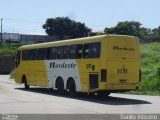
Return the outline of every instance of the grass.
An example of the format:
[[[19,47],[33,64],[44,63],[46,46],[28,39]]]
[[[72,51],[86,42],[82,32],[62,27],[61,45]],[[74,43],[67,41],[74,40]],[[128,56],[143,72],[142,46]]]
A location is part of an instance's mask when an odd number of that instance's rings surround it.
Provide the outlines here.
[[[10,74],[10,79],[14,79],[15,77],[15,71],[13,70]]]
[[[160,95],[160,43],[148,43],[146,44],[141,44],[141,63],[142,77],[141,86],[141,90],[136,91],[132,91],[128,93],[135,94],[141,94],[156,95]]]
[[[22,46],[20,44],[12,43],[10,44],[0,44],[0,56],[7,55],[16,55],[16,54],[18,47]],[[14,69],[10,74],[10,79],[14,79]]]
[[[147,90],[155,90],[160,88],[160,43],[151,43],[147,44],[142,44],[141,47],[141,56],[142,62],[141,60],[142,76],[142,80],[141,85],[142,89]]]
[[[17,51],[18,47],[22,46],[18,44],[12,44],[14,43],[10,44],[0,44],[0,56],[5,55],[15,55]]]
[[[160,96],[160,91],[158,90],[136,90],[128,92],[130,94],[135,94],[138,95],[136,94],[141,95],[147,95],[158,96],[156,95]]]

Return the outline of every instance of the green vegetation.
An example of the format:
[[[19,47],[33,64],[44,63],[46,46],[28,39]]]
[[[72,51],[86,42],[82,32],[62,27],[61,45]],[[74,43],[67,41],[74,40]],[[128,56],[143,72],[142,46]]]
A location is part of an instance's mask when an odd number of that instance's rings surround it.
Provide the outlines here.
[[[15,71],[13,70],[10,74],[10,79],[14,79],[15,77]]]
[[[140,22],[136,21],[121,21],[123,22],[118,22],[116,26],[108,28],[107,26],[104,30],[105,33],[110,34],[114,34],[129,35],[136,36],[140,38],[148,41],[149,40],[156,40],[156,41],[158,40],[159,42],[160,34],[160,26],[156,28],[153,29],[142,27],[142,24]]]
[[[71,18],[65,17],[57,17],[55,18],[48,18],[43,26],[42,26],[46,33],[50,36],[56,35],[59,39],[65,39],[66,37],[69,38],[78,38],[86,36],[88,36],[88,33],[92,30],[86,26],[85,25],[84,23],[79,22],[69,19]]]
[[[160,52],[159,54],[160,50],[160,43],[149,43],[147,44],[141,44],[141,63],[142,77],[141,86],[141,90],[138,90],[129,92],[129,93],[134,94],[143,94],[156,95],[160,95]]]
[[[134,90],[136,91],[131,91],[127,93],[132,94],[145,95],[151,95],[158,96],[156,95],[160,96],[160,91],[158,90]]]
[[[151,43],[147,44],[142,44],[141,47],[141,55],[142,63],[141,61],[142,73],[142,81],[141,83],[142,89],[149,90],[154,90],[160,88],[160,43]]]
[[[0,55],[15,55],[17,51],[18,47],[22,46],[18,44],[12,44],[14,43],[10,44],[0,44]]]
[[[59,39],[72,38],[78,38],[87,36],[88,34],[89,33],[94,36],[94,35],[107,34],[115,34],[126,35],[130,35],[138,37],[142,39],[146,42],[159,41],[160,35],[160,26],[156,26],[158,27],[152,29],[150,28],[143,27],[143,24],[138,21],[124,21],[118,22],[116,26],[108,27],[104,28],[104,32],[91,32],[92,29],[89,28],[83,23],[72,20],[70,18],[66,17],[56,17],[54,18],[48,18],[44,24],[43,23],[42,27],[49,36],[53,36],[54,35],[58,37]]]

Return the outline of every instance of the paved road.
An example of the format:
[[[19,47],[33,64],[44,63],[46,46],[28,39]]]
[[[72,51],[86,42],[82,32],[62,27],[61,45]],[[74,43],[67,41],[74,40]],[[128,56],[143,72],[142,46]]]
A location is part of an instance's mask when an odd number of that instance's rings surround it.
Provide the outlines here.
[[[59,96],[54,92],[50,90],[43,88],[32,88],[28,90],[24,90],[23,85],[14,84],[16,83],[14,81],[9,79],[9,76],[5,75],[0,75],[0,113],[11,113],[32,114],[34,113],[39,114],[43,113],[48,114],[56,113],[65,114],[96,114],[94,113],[101,114],[106,114],[121,113],[119,114],[128,113],[160,113],[160,97],[156,96],[134,95],[116,94],[112,94],[108,97],[99,97],[95,96],[81,95],[75,98],[68,97],[67,95],[63,96]]]

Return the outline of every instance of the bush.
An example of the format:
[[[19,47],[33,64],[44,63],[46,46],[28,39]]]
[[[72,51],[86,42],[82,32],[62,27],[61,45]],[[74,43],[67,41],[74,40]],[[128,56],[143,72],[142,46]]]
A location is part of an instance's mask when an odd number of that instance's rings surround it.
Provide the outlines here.
[[[142,79],[141,84],[142,90],[155,90],[160,88],[160,53],[159,55],[160,47],[160,43],[149,43],[147,44],[141,44],[141,63],[142,75]]]
[[[160,76],[160,67],[158,67],[156,71],[156,74],[159,78]]]
[[[1,44],[0,47],[0,55],[15,55],[17,51],[18,47],[22,46],[19,44]]]
[[[15,71],[13,70],[10,74],[10,79],[14,79],[15,77]]]

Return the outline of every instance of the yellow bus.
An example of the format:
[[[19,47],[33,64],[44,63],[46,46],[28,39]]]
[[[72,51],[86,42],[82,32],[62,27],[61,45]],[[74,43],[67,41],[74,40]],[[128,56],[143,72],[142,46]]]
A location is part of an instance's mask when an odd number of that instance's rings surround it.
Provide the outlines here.
[[[104,94],[108,95],[112,92],[128,91],[132,90],[139,89],[139,85],[141,76],[140,61],[140,46],[139,39],[136,37],[124,35],[104,35],[100,36],[97,36],[66,40],[60,41],[41,43],[37,44],[25,45],[19,48],[16,56],[16,60],[15,79],[16,83],[23,83],[25,86],[25,88],[29,88],[29,86],[37,86],[51,88],[57,90],[58,94],[62,94],[66,91],[73,96],[78,92],[93,93]]]

